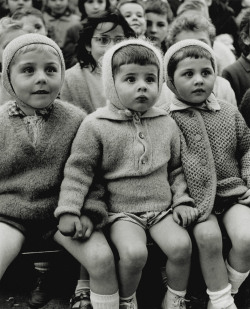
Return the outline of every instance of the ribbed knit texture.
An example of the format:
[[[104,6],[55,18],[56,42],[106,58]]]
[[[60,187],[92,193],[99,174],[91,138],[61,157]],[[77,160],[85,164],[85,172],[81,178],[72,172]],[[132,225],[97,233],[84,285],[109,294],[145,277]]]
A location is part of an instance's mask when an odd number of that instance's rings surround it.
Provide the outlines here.
[[[198,221],[204,221],[211,212],[213,208],[216,195],[223,197],[239,196],[245,193],[250,186],[250,132],[243,118],[237,108],[225,102],[218,101],[221,106],[221,110],[215,112],[190,108],[188,110],[172,112],[172,116],[177,123],[182,133],[181,143],[182,147],[182,162],[191,197],[194,198],[196,206],[198,207],[201,216]]]

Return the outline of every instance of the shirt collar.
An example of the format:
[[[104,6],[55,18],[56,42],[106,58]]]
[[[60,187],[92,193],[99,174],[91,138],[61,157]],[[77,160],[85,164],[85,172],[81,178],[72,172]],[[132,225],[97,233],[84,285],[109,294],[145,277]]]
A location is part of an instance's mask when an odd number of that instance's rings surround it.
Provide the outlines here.
[[[16,102],[11,102],[10,101],[8,110],[9,116],[13,117],[18,116],[21,118],[28,116],[21,110],[21,109],[17,104]],[[41,116],[46,119],[48,118],[53,108],[53,104],[50,105],[50,106],[46,108],[40,109],[35,110],[35,114],[38,116]]]
[[[182,101],[181,101],[176,97],[174,97],[170,105],[170,111],[175,111],[184,110],[190,108],[194,108],[204,110],[213,111],[217,111],[221,109],[221,108],[214,94],[212,92],[211,94],[204,103],[204,104],[197,106],[190,105]]]

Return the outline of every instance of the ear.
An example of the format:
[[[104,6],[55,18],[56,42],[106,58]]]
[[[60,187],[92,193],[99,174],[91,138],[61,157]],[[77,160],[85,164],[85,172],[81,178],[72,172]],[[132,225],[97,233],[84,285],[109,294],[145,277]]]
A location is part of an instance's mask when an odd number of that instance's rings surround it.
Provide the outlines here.
[[[206,0],[207,5],[208,7],[211,6],[212,2],[212,0]]]
[[[250,37],[248,36],[244,37],[246,38],[242,38],[243,43],[248,46],[250,45]]]
[[[91,52],[91,46],[87,45],[85,45],[86,50],[89,52]]]

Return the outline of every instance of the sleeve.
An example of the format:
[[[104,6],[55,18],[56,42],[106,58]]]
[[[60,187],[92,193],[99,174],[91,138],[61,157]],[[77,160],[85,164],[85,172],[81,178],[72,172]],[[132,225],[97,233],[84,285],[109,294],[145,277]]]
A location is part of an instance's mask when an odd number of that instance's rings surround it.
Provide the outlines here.
[[[85,212],[96,224],[101,224],[101,221],[105,218],[106,211],[104,203],[101,202],[104,195],[103,191],[104,189],[100,186],[102,179],[99,175],[100,171],[100,165],[102,152],[102,148],[99,131],[92,123],[93,118],[87,116],[82,123],[73,142],[70,155],[66,163],[64,171],[64,178],[62,182],[58,205],[55,211],[55,216],[58,217],[63,214],[68,213],[74,214],[78,216]]]
[[[248,126],[249,128],[250,126],[250,89],[248,89],[243,97],[243,98],[239,106],[239,111],[240,111]]]
[[[189,196],[187,184],[184,174],[184,173],[181,161],[180,144],[180,135],[181,133],[177,126],[178,125],[175,125],[174,134],[171,145],[171,159],[169,167],[169,180],[171,188],[172,194],[172,208],[174,208],[183,204],[186,205],[194,207],[194,200]]]

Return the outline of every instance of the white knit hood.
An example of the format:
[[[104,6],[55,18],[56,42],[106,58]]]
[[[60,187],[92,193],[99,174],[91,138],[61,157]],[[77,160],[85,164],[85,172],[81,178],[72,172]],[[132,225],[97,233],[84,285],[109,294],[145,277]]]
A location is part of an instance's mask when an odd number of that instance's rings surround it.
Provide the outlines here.
[[[159,62],[159,96],[161,91],[163,80],[163,58],[160,50],[151,43],[149,41],[137,38],[138,39],[131,39],[125,40],[117,44],[112,47],[104,54],[102,62],[102,74],[103,86],[106,98],[115,107],[120,110],[124,110],[126,109],[122,104],[118,96],[116,91],[115,84],[112,71],[112,61],[114,53],[120,49],[126,46],[131,45],[138,45],[143,46],[153,51],[157,57]]]

